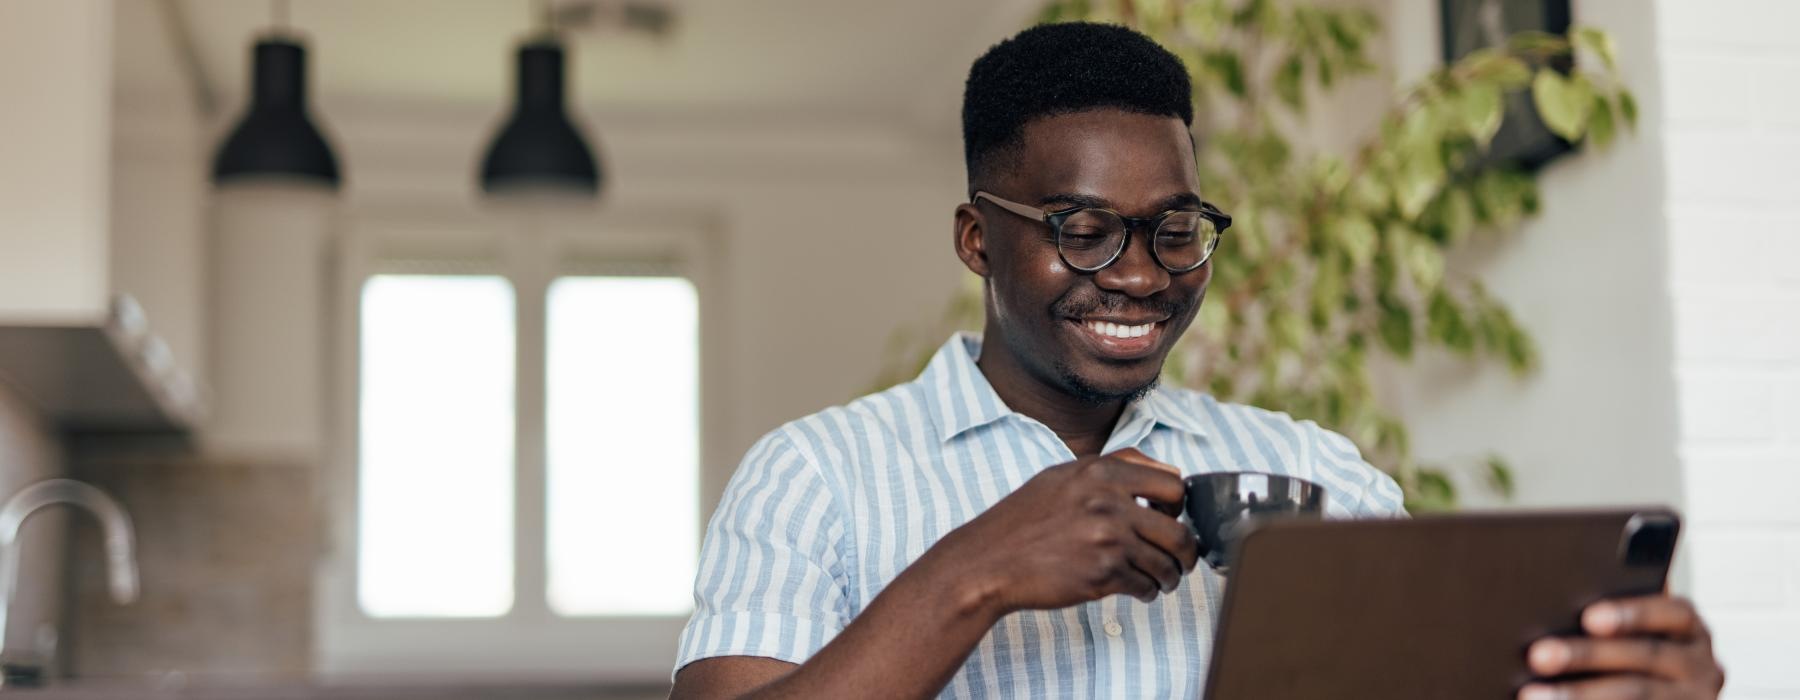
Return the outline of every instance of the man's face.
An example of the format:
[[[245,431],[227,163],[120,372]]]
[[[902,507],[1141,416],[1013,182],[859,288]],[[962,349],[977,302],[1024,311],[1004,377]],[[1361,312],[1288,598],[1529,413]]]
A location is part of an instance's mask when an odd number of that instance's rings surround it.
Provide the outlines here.
[[[1051,227],[984,202],[979,205],[988,289],[989,344],[1002,343],[1032,377],[1090,403],[1133,397],[1155,385],[1167,353],[1193,320],[1211,276],[1211,262],[1191,272],[1172,274],[1152,258],[1148,230],[1133,228],[1121,258],[1095,274],[1072,269],[1059,256]],[[1180,119],[1105,109],[1037,119],[1025,127],[1016,163],[988,179],[994,195],[1056,212],[1078,206],[1102,206],[1129,217],[1152,217],[1171,209],[1196,209],[1199,202],[1195,162],[1189,134]]]

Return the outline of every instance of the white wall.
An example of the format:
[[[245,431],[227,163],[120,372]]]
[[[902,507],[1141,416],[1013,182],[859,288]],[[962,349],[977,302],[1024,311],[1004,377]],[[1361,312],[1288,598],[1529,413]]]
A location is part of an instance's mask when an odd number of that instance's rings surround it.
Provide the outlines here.
[[[1656,208],[1667,216],[1671,255],[1668,271],[1674,305],[1675,371],[1680,391],[1679,445],[1688,497],[1688,545],[1693,565],[1693,594],[1711,621],[1730,679],[1729,698],[1791,698],[1800,694],[1800,550],[1800,510],[1792,505],[1800,487],[1800,266],[1800,167],[1800,38],[1791,30],[1800,20],[1800,4],[1779,1],[1735,0],[1701,3],[1666,0],[1657,3],[1659,52],[1666,86],[1661,104],[1667,153],[1666,198]]]
[[[877,125],[808,117],[760,122],[672,115],[604,114],[583,119],[598,141],[608,180],[604,199],[588,211],[567,204],[536,212],[555,226],[511,226],[516,206],[483,200],[476,193],[477,162],[500,113],[396,104],[322,107],[345,161],[347,178],[334,244],[351,260],[372,247],[430,255],[426,241],[436,238],[451,250],[469,251],[470,234],[539,235],[553,229],[570,244],[643,248],[645,235],[673,235],[677,249],[696,244],[712,248],[699,254],[702,332],[701,516],[708,516],[745,450],[760,435],[785,421],[852,398],[865,391],[878,372],[888,334],[897,325],[935,318],[963,270],[951,251],[951,211],[961,196],[960,153],[939,138],[923,138]],[[333,527],[334,554],[323,561],[317,609],[318,668],[329,675],[367,672],[368,658],[386,658],[384,672],[400,673],[456,656],[447,650],[431,660],[400,659],[387,650],[428,648],[403,639],[410,631],[394,626],[378,629],[344,616],[352,589],[347,577],[354,533]],[[646,620],[625,651],[608,655],[606,664],[574,662],[592,674],[662,674],[677,628]],[[333,523],[350,522],[348,445],[327,445],[338,458],[325,466]],[[568,644],[544,653],[483,655],[479,662],[455,664],[459,673],[519,663],[561,669]],[[348,313],[355,303],[354,277],[345,276],[333,289],[343,300],[324,313]],[[352,407],[354,387],[333,376],[332,408]],[[533,548],[521,546],[525,587],[536,589]],[[520,644],[541,643],[559,633],[584,634],[571,627],[542,629]],[[341,373],[355,357],[348,344],[332,353]],[[575,646],[592,650],[625,640],[589,639]],[[564,230],[570,224],[595,227],[591,236]],[[339,415],[335,433],[347,436],[351,427]],[[218,334],[228,338],[244,329],[220,325]],[[529,495],[519,506],[528,514],[538,507]],[[524,493],[534,493],[530,474],[521,478]],[[305,305],[306,296],[290,295],[291,305]],[[327,327],[347,329],[341,318]]]
[[[702,389],[715,421],[705,426],[703,499],[707,513],[742,455],[757,437],[783,422],[855,397],[875,378],[889,334],[897,326],[934,319],[965,271],[951,252],[951,211],[962,196],[960,145],[953,134],[920,134],[879,124],[805,114],[755,119],[732,115],[652,114],[621,112],[583,115],[607,168],[608,183],[599,218],[664,218],[707,226],[720,247],[722,324],[704,330],[709,345],[723,347],[722,370]],[[373,219],[430,222],[481,207],[474,180],[479,159],[504,108],[478,110],[438,105],[374,104],[324,100],[317,109],[343,161],[346,175],[340,232],[351,235]]]
[[[1675,453],[1675,388],[1671,370],[1664,216],[1653,203],[1661,199],[1663,164],[1660,135],[1659,84],[1654,15],[1634,0],[1585,0],[1577,2],[1575,23],[1599,26],[1615,36],[1623,77],[1645,107],[1637,134],[1622,135],[1607,152],[1580,152],[1551,164],[1540,176],[1542,214],[1483,249],[1469,251],[1452,264],[1458,273],[1479,276],[1513,311],[1539,344],[1542,369],[1526,380],[1516,380],[1498,362],[1476,368],[1438,353],[1429,353],[1404,373],[1393,372],[1388,392],[1410,427],[1420,458],[1454,464],[1475,463],[1491,449],[1516,467],[1517,506],[1680,503],[1679,467]],[[1388,21],[1400,76],[1418,76],[1441,61],[1437,2],[1392,0]],[[1462,490],[1476,506],[1496,501],[1472,479]]]
[[[1800,255],[1800,168],[1799,40],[1787,29],[1800,19],[1800,4],[1754,0],[1725,2],[1579,0],[1575,21],[1609,30],[1618,42],[1622,69],[1641,106],[1640,128],[1605,153],[1582,154],[1555,164],[1542,175],[1543,213],[1509,240],[1459,261],[1462,269],[1479,272],[1540,342],[1544,369],[1528,381],[1513,381],[1497,368],[1475,372],[1442,357],[1429,358],[1390,384],[1422,457],[1455,459],[1496,448],[1518,467],[1519,506],[1665,502],[1684,507],[1687,525],[1676,590],[1691,593],[1713,626],[1719,655],[1729,672],[1728,698],[1789,698],[1800,694],[1800,669],[1792,665],[1800,631],[1800,516],[1791,504],[1800,483],[1800,274],[1790,262]],[[1391,0],[1389,15],[1397,64],[1416,75],[1436,60],[1436,2]]]

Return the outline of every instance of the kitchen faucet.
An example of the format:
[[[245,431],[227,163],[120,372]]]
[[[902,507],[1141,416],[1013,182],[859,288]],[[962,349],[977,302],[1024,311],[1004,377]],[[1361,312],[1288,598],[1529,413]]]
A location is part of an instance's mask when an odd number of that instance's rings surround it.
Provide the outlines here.
[[[139,578],[134,553],[134,531],[129,517],[116,501],[95,486],[72,479],[56,478],[35,482],[21,489],[0,507],[0,651],[4,651],[6,622],[16,590],[20,558],[18,536],[23,522],[42,507],[57,504],[67,504],[81,507],[93,514],[101,525],[107,557],[109,586],[113,600],[122,605],[131,603],[138,595]]]

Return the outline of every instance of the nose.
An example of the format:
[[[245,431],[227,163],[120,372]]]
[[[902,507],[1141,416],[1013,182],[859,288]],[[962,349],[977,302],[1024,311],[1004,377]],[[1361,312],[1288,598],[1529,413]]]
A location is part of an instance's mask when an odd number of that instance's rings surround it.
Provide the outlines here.
[[[1095,274],[1095,284],[1101,288],[1139,298],[1149,297],[1167,288],[1171,282],[1171,274],[1155,260],[1152,254],[1150,237],[1153,233],[1144,230],[1142,240],[1137,239],[1137,231],[1128,231],[1124,248],[1118,260]]]

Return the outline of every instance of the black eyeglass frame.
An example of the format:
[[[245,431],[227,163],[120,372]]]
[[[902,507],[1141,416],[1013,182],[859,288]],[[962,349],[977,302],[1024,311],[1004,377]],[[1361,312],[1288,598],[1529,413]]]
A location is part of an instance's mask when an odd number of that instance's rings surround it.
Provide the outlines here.
[[[1209,261],[1232,222],[1232,217],[1210,203],[1201,200],[1199,210],[1169,210],[1152,217],[1129,217],[1110,209],[1080,206],[1054,211],[1008,200],[984,191],[976,191],[971,198],[971,203],[984,199],[1009,212],[1050,225],[1054,233],[1054,241],[1059,257],[1068,267],[1086,273],[1096,273],[1109,267],[1122,257],[1130,243],[1132,229],[1141,227],[1149,231],[1151,238],[1169,216],[1181,213],[1198,213],[1213,223],[1217,232],[1211,245],[1193,266],[1182,268],[1169,265],[1156,250],[1154,240],[1150,241],[1151,257],[1164,269],[1175,274],[1190,272],[1203,266]],[[1086,267],[1072,263],[1062,248],[1062,225],[1075,214],[1089,210],[1105,212],[1119,218],[1125,226],[1125,235],[1117,250],[1104,262],[1096,266]]]

